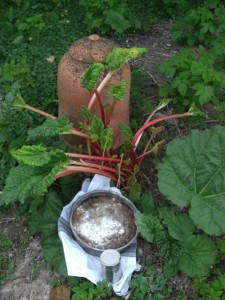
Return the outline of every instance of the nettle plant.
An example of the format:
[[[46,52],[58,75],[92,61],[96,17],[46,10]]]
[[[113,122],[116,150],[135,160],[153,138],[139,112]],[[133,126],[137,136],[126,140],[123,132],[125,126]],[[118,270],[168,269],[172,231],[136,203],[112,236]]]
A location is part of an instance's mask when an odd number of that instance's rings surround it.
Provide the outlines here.
[[[163,97],[171,97],[175,103],[181,106],[182,108],[188,107],[194,102],[198,107],[203,105],[208,102],[211,102],[218,106],[220,105],[220,99],[224,93],[223,89],[225,86],[225,77],[224,73],[218,70],[214,66],[216,63],[216,59],[213,52],[205,51],[204,55],[201,47],[199,54],[192,49],[184,49],[178,54],[169,59],[162,62],[158,68],[158,72],[164,74],[169,78],[170,82],[162,85],[158,94]]]
[[[127,62],[146,52],[146,48],[138,48],[134,47],[129,49],[115,48],[105,57],[105,65],[98,63],[93,64],[87,69],[83,78],[83,86],[94,93],[90,100],[89,107],[83,107],[83,114],[84,120],[81,124],[80,129],[74,128],[67,118],[63,116],[57,117],[29,105],[25,103],[20,94],[15,97],[14,106],[18,108],[23,108],[47,117],[46,121],[38,127],[30,130],[28,133],[27,143],[22,148],[10,151],[12,155],[20,164],[12,169],[6,181],[6,185],[1,198],[1,203],[8,204],[17,201],[23,202],[29,197],[33,197],[40,196],[46,193],[49,186],[57,179],[72,174],[80,172],[91,174],[98,174],[109,177],[113,181],[117,187],[124,188],[129,187],[134,190],[140,190],[140,186],[138,183],[142,161],[147,154],[158,151],[163,141],[154,142],[155,138],[162,129],[162,127],[155,127],[156,123],[175,118],[179,118],[193,115],[199,112],[192,106],[188,112],[152,119],[156,111],[168,104],[168,100],[162,101],[151,113],[144,124],[133,134],[128,126],[118,124],[125,137],[125,141],[122,149],[115,149],[113,145],[113,129],[108,125],[113,115],[113,111],[117,101],[121,101],[125,95],[126,82],[123,80],[118,84],[113,84],[110,94],[112,101],[111,107],[104,107],[101,97],[101,92],[110,79],[112,75],[116,72]],[[72,150],[65,151],[59,148],[53,147],[48,147],[44,144],[44,140],[48,140],[57,136],[71,134],[76,137],[83,138],[87,143],[87,148],[90,153],[76,153]],[[141,153],[137,151],[138,145],[143,134],[148,128],[150,137]],[[91,108],[95,100],[98,104],[101,113],[99,117],[91,114]],[[97,83],[104,70],[108,70],[108,72],[97,88]],[[39,144],[31,144],[36,140],[40,140]]]
[[[190,46],[201,44],[201,45],[208,46],[212,44],[215,39],[219,41],[224,40],[225,28],[225,9],[224,5],[220,3],[220,1],[215,0],[204,4],[195,9],[190,10],[185,17],[181,19],[172,27],[171,32],[173,39],[183,44],[187,44]]]

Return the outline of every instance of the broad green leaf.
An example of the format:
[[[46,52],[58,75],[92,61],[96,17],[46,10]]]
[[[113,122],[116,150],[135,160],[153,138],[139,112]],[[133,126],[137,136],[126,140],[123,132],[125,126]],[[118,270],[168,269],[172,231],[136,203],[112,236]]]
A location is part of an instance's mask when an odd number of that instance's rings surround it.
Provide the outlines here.
[[[145,48],[131,47],[133,48],[120,48],[116,47],[106,56],[105,61],[108,65],[109,69],[113,72],[118,70],[127,62],[132,59],[134,59],[138,57],[143,54],[145,54],[147,53],[147,49]]]
[[[27,146],[26,145],[21,148],[16,150],[12,150],[11,152],[12,156],[16,159],[21,163],[28,166],[34,167],[38,167],[43,166],[49,163],[49,162],[53,162],[56,163],[62,161],[68,161],[68,158],[62,150],[58,149],[48,149],[47,147],[39,145],[35,145]]]
[[[151,243],[155,242],[155,238],[158,233],[163,231],[163,227],[158,218],[159,217],[154,216],[150,214],[146,214],[146,215],[139,212],[135,213],[135,222],[140,233],[147,241]]]
[[[121,80],[121,82],[117,84],[113,84],[110,92],[108,95],[112,100],[116,100],[120,101],[124,100],[126,94],[127,80]]]
[[[160,210],[161,219],[162,218],[163,219],[163,223],[167,225],[169,234],[175,239],[181,241],[183,241],[192,234],[195,228],[193,221],[189,218],[187,214],[181,213],[177,215],[175,213],[172,209],[166,208],[164,208]]]
[[[73,126],[73,125],[65,116],[61,116],[56,119],[48,118],[45,120],[43,124],[31,130],[29,130],[28,135],[28,141],[30,140],[34,140],[38,138],[48,138],[57,136],[60,134],[64,133],[68,133]]]
[[[180,270],[186,274],[187,276],[194,277],[200,274],[204,275],[208,275],[210,271],[210,267],[215,263],[217,255],[217,251],[216,247],[209,237],[205,236],[196,236],[192,235],[185,241],[182,255],[179,262],[179,266]]]
[[[64,161],[65,162],[58,162],[58,164],[54,164],[48,167],[47,166],[41,167],[37,167],[35,168],[23,165],[20,165],[12,169],[11,170],[9,175],[6,180],[6,184],[1,197],[1,201],[0,205],[14,203],[19,200],[22,204],[27,198],[33,197],[40,196],[44,195],[47,191],[49,186],[54,182],[56,176],[64,167],[64,165],[68,162]]]
[[[45,235],[50,235],[55,232],[56,232],[57,228],[57,222],[61,212],[63,208],[63,205],[59,197],[57,192],[54,190],[50,190],[46,195],[42,203],[39,208],[30,215],[29,226],[30,231],[31,230],[32,234],[35,234],[39,232]]]
[[[58,236],[57,231],[55,233],[49,236],[44,237],[41,242],[41,245],[45,259],[47,260],[50,267],[54,267],[61,275],[67,276],[67,270],[64,255],[62,244]]]
[[[96,85],[102,72],[105,68],[103,64],[99,63],[95,63],[91,65],[85,70],[84,78],[83,76],[82,82],[82,86],[90,91],[93,91],[96,87]]]
[[[159,180],[158,184],[161,192],[166,196],[175,204],[181,206],[190,206],[190,216],[197,227],[212,235],[220,235],[225,233],[225,143],[225,128],[221,126],[216,126],[213,128],[205,131],[193,130],[189,135],[175,139],[168,144],[166,156],[159,168],[158,176]]]
[[[34,167],[37,166],[41,166],[47,164],[51,159],[51,157],[47,151],[47,148],[43,146],[39,145],[26,146],[26,145],[21,148],[16,150],[12,150],[11,153],[14,158],[19,162],[26,165]]]

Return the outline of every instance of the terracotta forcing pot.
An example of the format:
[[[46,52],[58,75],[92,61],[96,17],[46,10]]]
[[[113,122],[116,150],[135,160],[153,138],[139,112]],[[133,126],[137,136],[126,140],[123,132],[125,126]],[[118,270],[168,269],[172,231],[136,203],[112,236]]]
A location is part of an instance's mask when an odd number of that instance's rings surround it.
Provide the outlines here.
[[[119,47],[116,43],[108,39],[102,38],[97,35],[90,35],[90,36],[74,42],[69,49],[64,55],[61,60],[58,67],[58,84],[59,112],[59,116],[63,115],[67,116],[74,125],[75,128],[79,128],[79,124],[83,119],[81,113],[81,105],[88,106],[90,100],[93,93],[87,90],[82,87],[82,79],[85,69],[91,64],[95,62],[99,62],[103,63],[106,56],[114,47]],[[129,124],[129,106],[130,84],[130,67],[127,62],[119,71],[114,74],[109,82],[106,86],[101,94],[103,99],[104,105],[111,104],[111,101],[107,95],[111,88],[111,84],[118,83],[123,79],[128,81],[125,99],[122,101],[117,102],[110,124],[113,128],[114,132],[114,146],[117,147],[121,146],[123,142],[123,136],[118,127],[119,123]],[[84,143],[76,137],[72,136],[67,141],[73,146],[77,146]],[[100,114],[97,102],[96,102],[91,111],[95,115],[100,116]]]

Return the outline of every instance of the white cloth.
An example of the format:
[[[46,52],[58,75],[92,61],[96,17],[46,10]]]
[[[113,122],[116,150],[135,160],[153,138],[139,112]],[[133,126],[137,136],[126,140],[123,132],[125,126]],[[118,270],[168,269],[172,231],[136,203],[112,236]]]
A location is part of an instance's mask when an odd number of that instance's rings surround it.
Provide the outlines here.
[[[95,191],[96,190],[103,190],[112,192],[121,195],[121,191],[114,187],[110,187],[110,179],[100,175],[95,175],[91,182],[88,178],[83,182],[81,191],[77,193],[71,202],[63,208],[62,212],[58,221],[58,232],[60,240],[62,241],[65,259],[67,267],[67,272],[69,276],[74,276],[86,278],[95,284],[104,279],[101,273],[101,265],[99,257],[88,254],[75,240],[71,231],[69,221],[70,210],[74,202],[86,193]],[[136,241],[128,247],[128,249],[121,254],[121,267],[123,274],[123,276],[119,282],[113,284],[113,289],[116,294],[120,296],[125,295],[129,288],[128,282],[129,282],[134,271],[139,271],[141,267],[136,261]]]

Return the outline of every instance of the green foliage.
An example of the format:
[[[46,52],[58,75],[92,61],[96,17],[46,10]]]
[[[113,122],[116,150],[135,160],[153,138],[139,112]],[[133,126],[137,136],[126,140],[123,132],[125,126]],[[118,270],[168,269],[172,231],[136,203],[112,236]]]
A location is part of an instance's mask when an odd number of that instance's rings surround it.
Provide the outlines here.
[[[105,68],[103,64],[99,63],[93,63],[95,64],[91,64],[85,71],[85,73],[82,80],[82,86],[87,89],[87,90],[92,91],[96,88],[96,85],[102,72]]]
[[[172,36],[174,40],[184,44],[188,44],[190,46],[201,44],[201,45],[210,46],[215,39],[219,40],[223,40],[225,35],[225,6],[219,1],[216,0],[212,1],[207,1],[201,6],[195,9],[190,10],[185,17],[180,19],[171,29]]]
[[[38,204],[36,208],[32,212],[30,215],[29,228],[33,234],[38,233],[42,234],[41,246],[45,257],[48,262],[49,266],[56,268],[59,273],[63,275],[67,274],[65,262],[64,258],[64,254],[61,242],[58,237],[57,228],[57,222],[63,207],[63,205],[56,191],[51,190],[40,200],[42,201],[38,200]]]
[[[159,168],[158,176],[159,180],[158,183],[160,191],[171,201],[175,204],[182,207],[189,207],[189,215],[197,227],[212,235],[220,235],[225,233],[224,219],[225,215],[225,205],[224,190],[225,174],[224,170],[225,166],[224,158],[225,146],[224,142],[225,138],[225,134],[224,127],[220,126],[216,126],[211,129],[202,131],[194,130],[188,135],[181,138],[177,138],[168,144],[165,158]]]
[[[214,300],[225,299],[225,275],[221,275],[216,279],[215,279],[211,282],[207,282],[207,278],[202,276],[199,276],[195,278],[194,283],[194,288],[197,290],[198,294],[194,299],[207,300]]]
[[[171,291],[171,290],[167,283],[167,278],[163,275],[161,270],[150,266],[145,266],[140,274],[136,274],[131,280],[129,283],[129,285],[131,289],[130,293],[131,297],[131,299],[135,300],[156,299],[161,300],[165,299],[169,299],[168,297]]]
[[[130,20],[129,15],[134,17],[134,14],[130,13],[128,4],[129,0],[118,1],[120,0],[111,0],[107,1],[103,0],[96,2],[85,0],[80,0],[79,2],[81,6],[85,7],[86,11],[85,18],[85,22],[89,32],[97,32],[103,35],[107,33],[113,32],[121,34],[129,28],[130,28],[132,24]],[[136,23],[136,27],[140,27],[140,23]]]
[[[72,300],[102,300],[106,299],[106,297],[111,295],[112,291],[112,288],[107,281],[102,281],[95,285],[88,281],[83,281],[83,282],[73,287],[72,286],[72,291],[73,295],[72,296]]]
[[[39,126],[33,129],[29,130],[28,135],[28,141],[32,140],[36,140],[42,138],[51,138],[57,136],[60,134],[70,133],[69,132],[73,125],[66,117],[62,116],[61,116],[56,119],[48,118]]]
[[[122,66],[130,60],[134,59],[142,55],[147,53],[147,49],[145,48],[134,47],[130,48],[119,48],[115,47],[110,53],[108,53],[105,59],[105,62],[112,73],[113,72],[118,71]]]
[[[159,255],[164,259],[165,263],[163,268],[164,274],[168,277],[174,276],[179,269],[188,276],[194,277],[198,274],[202,274],[209,275],[210,267],[215,263],[217,256],[217,251],[216,247],[209,237],[205,235],[195,235],[194,232],[195,228],[193,223],[189,217],[185,214],[175,214],[175,212],[167,207],[161,208],[159,211],[159,216],[156,209],[151,205],[149,212],[143,214],[139,212],[135,214],[135,221],[139,231],[141,234],[148,242],[156,244],[158,248]]]
[[[225,85],[225,75],[221,72],[216,70],[213,65],[213,61],[207,60],[205,57],[197,59],[194,50],[188,49],[183,49],[180,53],[167,60],[161,62],[160,66],[158,68],[158,72],[164,74],[170,78],[171,82],[170,84],[163,84],[158,94],[163,97],[168,97],[173,99],[173,102],[183,107],[188,107],[193,103],[195,103],[197,107],[208,102],[218,103],[221,96],[222,90]]]
[[[195,226],[192,220],[185,213],[181,213],[177,215],[176,215],[174,210],[172,209],[166,208],[162,208],[160,211],[160,215],[163,222],[163,224],[167,225],[169,234],[175,239],[181,241],[183,241],[194,232],[195,228]]]
[[[9,92],[11,87],[12,83],[19,80],[21,88],[30,87],[35,87],[35,83],[33,78],[31,75],[31,71],[27,63],[25,57],[18,62],[14,59],[4,63],[2,67],[0,69],[0,83],[5,85],[4,86],[4,92]]]
[[[0,234],[0,284],[2,284],[6,281],[14,278],[13,277],[15,263],[14,259],[10,258],[8,254],[13,243],[13,241],[12,237],[9,236],[4,234]]]
[[[68,157],[62,152],[55,150],[50,150],[47,154],[51,157],[49,162],[47,158],[48,164],[44,161],[42,165],[35,168],[28,164],[33,164],[32,160],[33,154],[33,146],[29,146],[24,149],[29,151],[29,156],[23,156],[24,152],[23,148],[18,154],[18,158],[20,155],[20,160],[25,161],[27,165],[20,165],[12,169],[11,170],[6,180],[6,185],[4,189],[4,192],[0,200],[0,205],[5,204],[13,203],[19,200],[22,204],[27,198],[31,197],[42,196],[47,192],[48,188],[55,180],[56,175],[63,170],[65,164],[68,163]],[[41,147],[40,149],[34,148],[39,151],[39,155],[37,155],[37,151],[35,153],[37,161],[39,163],[40,152],[42,152]]]
[[[113,84],[110,92],[108,95],[111,99],[115,101],[115,100],[120,101],[124,100],[126,94],[127,80],[121,80],[121,82],[117,84]]]

